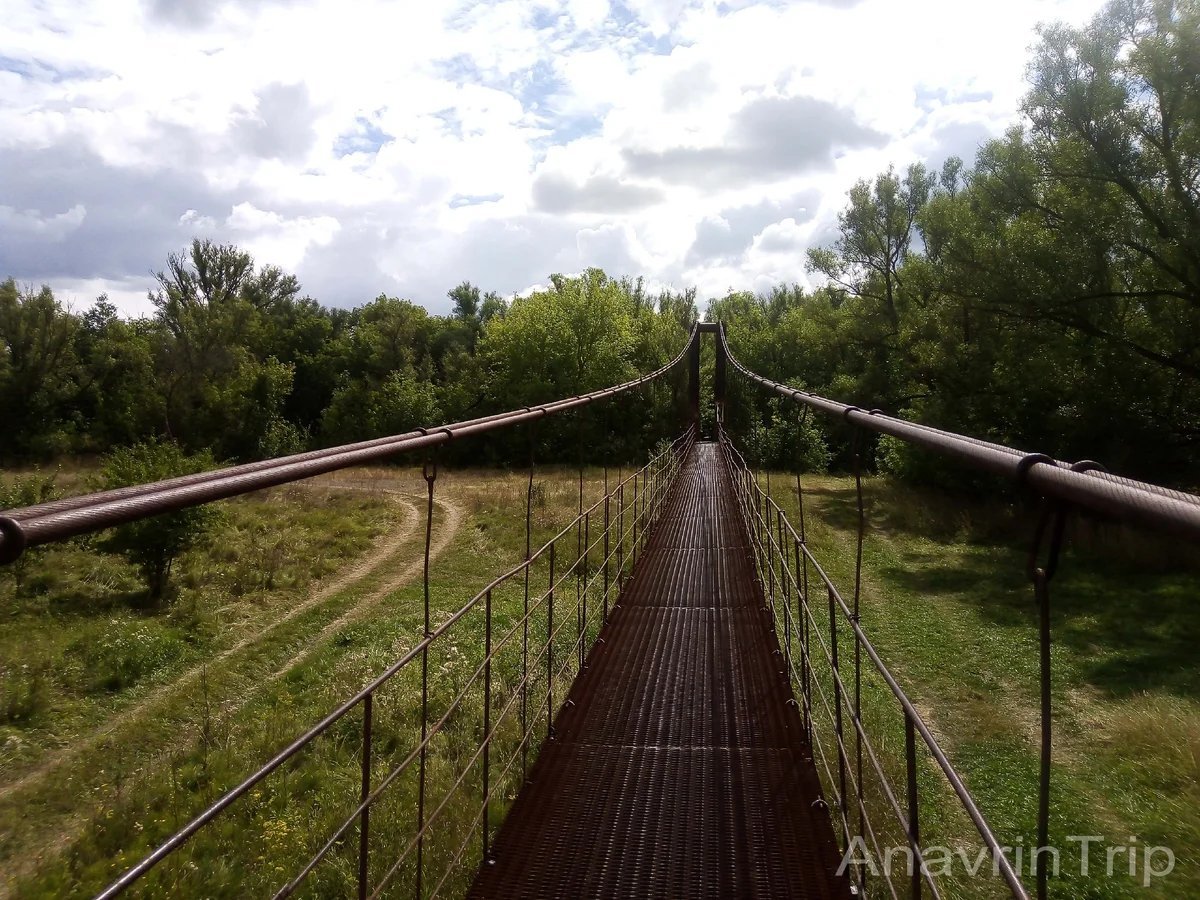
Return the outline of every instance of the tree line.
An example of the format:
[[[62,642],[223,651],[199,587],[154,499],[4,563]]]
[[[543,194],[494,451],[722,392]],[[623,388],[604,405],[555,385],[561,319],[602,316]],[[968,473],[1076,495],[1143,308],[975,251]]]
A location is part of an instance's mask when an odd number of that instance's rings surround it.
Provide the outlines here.
[[[981,147],[971,167],[954,157],[934,172],[921,163],[856,183],[839,218],[839,236],[831,246],[808,251],[807,270],[827,284],[814,292],[782,286],[764,296],[734,292],[710,305],[708,315],[727,321],[734,350],[756,371],[867,408],[875,408],[984,439],[1071,459],[1096,459],[1116,471],[1184,487],[1200,484],[1200,96],[1200,3],[1163,0],[1117,0],[1081,29],[1060,25],[1044,28],[1029,64],[1023,122]],[[760,397],[743,415],[731,404],[743,428],[760,429],[766,453],[783,462],[793,414]],[[876,452],[881,466],[922,479],[945,479],[937,460],[885,441]],[[835,431],[835,447],[845,460],[846,436]]]
[[[1024,118],[1002,138],[985,143],[970,166],[954,157],[934,169],[918,163],[854,185],[832,246],[809,250],[805,264],[821,287],[780,286],[764,294],[734,291],[707,304],[707,317],[726,321],[734,351],[757,372],[836,398],[983,438],[1071,459],[1092,458],[1124,473],[1188,487],[1200,479],[1200,50],[1200,5],[1194,0],[1115,0],[1084,27],[1045,27],[1029,63]],[[418,426],[465,419],[602,387],[662,365],[679,351],[697,314],[695,291],[650,294],[641,280],[615,279],[594,269],[510,302],[465,282],[449,292],[454,311],[440,317],[407,300],[383,296],[352,310],[328,308],[303,294],[296,278],[233,247],[197,240],[156,275],[153,316],[125,321],[104,297],[82,314],[67,311],[50,290],[0,283],[0,456],[13,461],[108,450],[154,437],[224,460],[245,460],[407,431]],[[648,390],[636,412],[597,406],[569,423],[545,423],[536,439],[540,459],[632,459],[679,428],[687,408],[684,374]],[[729,424],[750,436],[759,461],[816,468],[848,461],[846,434],[798,420],[797,412],[735,383]],[[886,441],[866,448],[874,465],[915,479],[943,479],[932,461]],[[504,435],[453,451],[471,462],[518,462],[529,455],[529,436]]]
[[[197,239],[185,253],[171,255],[152,295],[154,315],[127,321],[104,296],[82,315],[65,308],[48,287],[23,291],[12,279],[0,284],[0,334],[8,351],[0,356],[0,416],[6,424],[0,450],[8,460],[36,460],[76,453],[96,453],[154,438],[174,443],[190,452],[211,451],[218,460],[243,461],[405,432],[420,427],[467,419],[599,388],[664,364],[679,351],[696,316],[694,293],[649,295],[641,281],[613,280],[597,269],[573,278],[554,276],[550,288],[509,303],[466,282],[449,291],[453,312],[437,317],[411,301],[383,296],[352,310],[329,308],[302,294],[296,278],[272,266],[257,267],[249,254],[238,248]],[[683,401],[683,389],[675,383],[648,395],[645,425],[610,437],[594,415],[576,425],[547,427],[538,438],[549,455],[563,455],[581,427],[591,456],[600,450],[632,458],[665,435],[657,429]],[[468,448],[464,457],[492,463],[527,454],[512,440]],[[602,430],[614,446],[596,447]]]

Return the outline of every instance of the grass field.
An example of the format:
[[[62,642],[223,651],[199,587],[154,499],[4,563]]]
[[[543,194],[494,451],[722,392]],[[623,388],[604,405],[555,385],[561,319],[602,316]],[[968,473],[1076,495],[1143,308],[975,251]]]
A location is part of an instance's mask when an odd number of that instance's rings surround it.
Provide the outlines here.
[[[1061,848],[1059,878],[1051,881],[1051,895],[1065,898],[1200,897],[1200,581],[1195,558],[1183,547],[1113,527],[1079,524],[1051,587],[1054,732],[1051,844]],[[1036,847],[1038,743],[1038,614],[1025,569],[1037,511],[995,503],[968,503],[874,478],[864,481],[867,528],[863,558],[862,625],[923,714],[1005,846]],[[804,479],[809,546],[847,598],[852,597],[857,506],[852,479],[808,476]],[[966,849],[973,860],[980,841],[925,753],[919,793],[935,802],[923,811],[923,845]],[[903,720],[880,678],[864,677],[864,722],[875,729],[904,803]],[[1003,896],[988,862],[981,877],[949,878],[950,896]],[[1174,872],[1144,885],[1146,846],[1170,847],[1175,856]],[[797,523],[794,475],[774,474],[772,495]],[[1067,836],[1091,836],[1088,877],[1081,876],[1081,842]],[[849,630],[842,638],[842,677],[851,683]],[[1114,851],[1110,878],[1107,847],[1134,847],[1135,871],[1131,876],[1129,851]],[[890,829],[891,844],[904,844],[898,829]],[[1028,854],[1020,870],[1032,884]],[[1158,852],[1154,865],[1164,868],[1166,856]],[[813,590],[818,611],[825,593]]]
[[[51,550],[31,562],[19,591],[6,573],[0,589],[0,897],[89,896],[415,644],[422,632],[420,560],[424,539],[424,484],[417,469],[382,468],[350,472],[224,504],[225,537],[183,561],[177,600],[161,611],[131,608],[139,588],[132,568],[83,545]],[[1170,546],[1088,532],[1068,554],[1053,585],[1056,749],[1054,835],[1103,835],[1108,842],[1169,845],[1178,857],[1174,873],[1143,890],[1140,877],[1098,875],[1055,882],[1054,897],[1200,896],[1200,792],[1196,757],[1200,748],[1199,579]],[[863,625],[917,702],[1004,842],[1033,844],[1037,754],[1037,614],[1024,572],[1032,517],[1003,506],[967,505],[872,478],[866,482],[868,529],[864,558]],[[360,719],[352,714],[154,873],[141,896],[257,896],[284,883],[358,799]],[[524,553],[525,474],[448,470],[436,483],[431,598],[435,625]],[[849,479],[815,476],[806,480],[810,545],[840,587],[852,588],[855,499]],[[419,681],[410,667],[375,698],[376,780],[414,746]],[[430,657],[432,708],[447,711],[461,691],[477,713],[479,694],[466,677],[482,657],[482,619],[473,617]],[[476,859],[478,792],[471,788],[440,813],[425,849],[429,871],[444,872],[466,836],[468,849],[446,889],[461,890]],[[430,796],[439,800],[459,778],[477,781],[480,722],[467,712],[453,715],[431,752]],[[372,878],[377,882],[403,847],[387,845],[386,833],[412,834],[415,780],[405,776],[373,811]],[[573,519],[578,499],[574,471],[542,470],[535,476],[534,547]],[[967,845],[972,837],[931,767],[920,772],[927,840]],[[312,876],[310,895],[341,896],[353,881],[358,839],[353,833]],[[878,727],[889,767],[903,766],[896,715],[877,685],[867,681],[864,719]],[[520,610],[519,585],[496,591],[498,635]],[[948,896],[994,896],[995,882],[987,878],[953,882]],[[517,783],[519,770],[496,778],[495,824]],[[775,474],[772,495],[794,513],[794,480]],[[519,660],[499,656],[499,682],[511,698]],[[588,503],[601,494],[601,472],[586,473]],[[395,893],[411,895],[411,866],[405,865]],[[531,730],[546,725],[541,712],[531,714]],[[503,735],[510,749],[521,740],[511,729]],[[566,663],[555,689],[570,682]]]
[[[129,607],[140,591],[133,571],[117,559],[74,545],[40,554],[25,571],[19,591],[10,573],[0,595],[1,708],[13,709],[0,728],[0,896],[90,896],[404,652],[421,635],[421,564],[425,533],[425,486],[420,470],[379,468],[335,474],[308,484],[223,504],[222,537],[183,560],[175,602],[155,613]],[[270,893],[291,875],[359,794],[357,724],[325,741],[155,872],[143,893],[224,896]],[[436,625],[501,571],[523,559],[526,473],[443,471],[437,482],[432,543],[431,605]],[[376,697],[376,766],[380,772],[402,755],[419,730],[412,714],[419,688],[407,670]],[[538,471],[533,495],[534,548],[574,518],[579,496],[576,471]],[[470,637],[431,654],[431,709],[445,709],[482,652],[482,622],[469,620],[462,631]],[[479,737],[466,721],[450,724],[431,758],[431,797],[447,787],[459,760],[455,735],[473,748]],[[378,834],[411,832],[412,783],[400,781],[372,811]],[[313,876],[317,894],[341,894],[352,877],[355,843]],[[466,817],[465,809],[443,811],[447,844],[473,825]],[[497,595],[501,621],[510,620],[521,599],[510,589]],[[588,503],[602,495],[602,471],[585,473]],[[430,839],[430,869],[448,862],[447,850]],[[569,665],[556,675],[555,689],[564,691],[572,676]],[[272,587],[264,580],[264,554],[271,557]],[[566,660],[571,642],[564,631],[558,657]],[[397,848],[380,848],[378,866]]]

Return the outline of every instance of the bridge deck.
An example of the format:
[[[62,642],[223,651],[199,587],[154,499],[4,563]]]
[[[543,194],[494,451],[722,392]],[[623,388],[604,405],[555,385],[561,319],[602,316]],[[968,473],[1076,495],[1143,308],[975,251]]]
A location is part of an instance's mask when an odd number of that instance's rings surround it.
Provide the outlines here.
[[[748,542],[716,444],[697,444],[668,500],[666,510],[603,632],[556,723],[556,739],[547,742],[495,841],[495,862],[482,868],[470,893],[476,897],[785,896],[811,898],[849,898],[847,884],[833,876],[839,860],[828,815],[817,806],[819,786],[788,683],[775,652],[777,644],[754,577]]]

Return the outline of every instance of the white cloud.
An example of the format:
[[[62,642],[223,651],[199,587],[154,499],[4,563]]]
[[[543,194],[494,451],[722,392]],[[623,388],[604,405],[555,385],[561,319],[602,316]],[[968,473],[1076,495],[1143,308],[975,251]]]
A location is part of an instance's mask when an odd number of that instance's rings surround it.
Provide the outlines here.
[[[948,153],[965,154],[1016,119],[1029,44],[1039,20],[1086,21],[1102,0],[1013,0],[1000,6],[935,0],[807,0],[759,3],[739,0],[446,0],[424,3],[323,0],[225,0],[201,6],[180,0],[115,0],[100,7],[77,0],[53,5],[17,0],[7,6],[0,50],[0,274],[76,291],[107,291],[128,310],[142,310],[151,272],[194,234],[240,243],[259,259],[297,271],[308,291],[328,303],[359,303],[381,291],[406,294],[441,312],[446,289],[466,277],[506,294],[523,290],[550,274],[597,264],[705,293],[803,279],[804,248],[827,235],[853,181],[921,158],[937,166]]]
[[[278,265],[286,269],[293,269],[302,261],[307,250],[312,246],[321,247],[328,245],[341,228],[337,219],[327,216],[286,218],[278,213],[260,209],[249,203],[240,203],[234,206],[224,223],[225,229],[233,235],[235,242],[247,248],[258,261]]]
[[[780,254],[797,254],[803,248],[807,234],[807,230],[798,225],[794,218],[788,218],[768,226],[753,239],[753,249],[759,253]]]
[[[58,214],[46,215],[34,210],[22,210],[0,204],[0,229],[16,231],[39,236],[51,241],[62,241],[73,231],[79,228],[86,218],[86,208],[79,203],[67,210]]]

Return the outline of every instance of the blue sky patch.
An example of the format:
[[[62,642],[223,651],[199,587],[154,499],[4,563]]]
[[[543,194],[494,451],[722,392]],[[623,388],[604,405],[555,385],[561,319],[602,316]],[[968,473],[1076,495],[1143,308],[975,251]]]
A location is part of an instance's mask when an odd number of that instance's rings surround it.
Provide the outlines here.
[[[334,152],[339,158],[354,153],[375,153],[385,144],[395,139],[393,136],[385,132],[374,123],[364,117],[358,116],[355,121],[356,126],[354,130],[339,135],[334,144]]]

